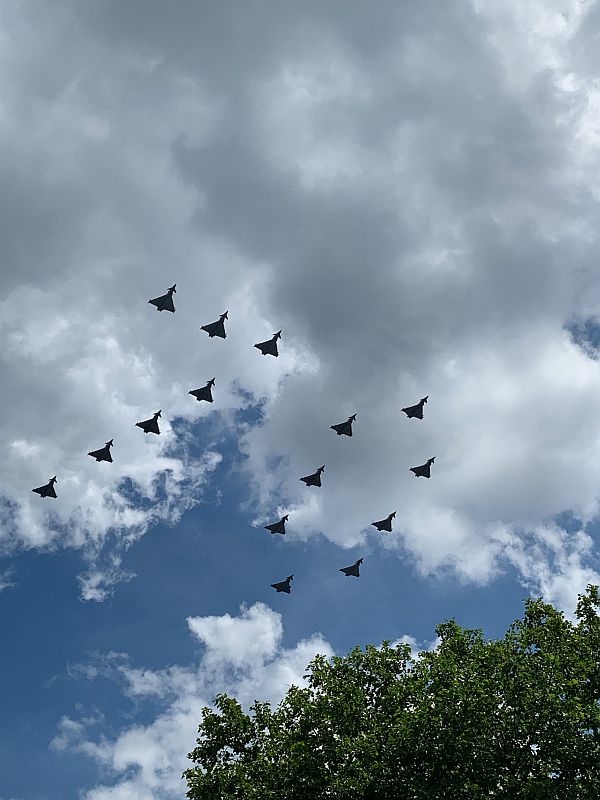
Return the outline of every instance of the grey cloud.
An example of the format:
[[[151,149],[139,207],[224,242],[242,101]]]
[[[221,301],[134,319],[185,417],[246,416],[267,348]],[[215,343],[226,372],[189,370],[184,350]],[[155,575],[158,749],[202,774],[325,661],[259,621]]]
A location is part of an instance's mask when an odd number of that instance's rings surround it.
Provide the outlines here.
[[[243,442],[262,502],[292,502],[303,521],[302,536],[319,529],[344,545],[360,540],[378,508],[399,507],[395,547],[408,547],[423,575],[451,564],[464,579],[490,579],[507,559],[497,531],[539,523],[570,507],[591,520],[597,511],[595,436],[600,382],[597,366],[573,345],[564,326],[597,314],[600,286],[594,274],[596,201],[590,176],[596,175],[587,101],[591,89],[571,52],[577,24],[562,29],[552,7],[537,24],[538,5],[489,7],[468,3],[380,4],[375,12],[360,2],[339,3],[246,3],[235,10],[210,3],[62,2],[52,7],[28,2],[3,13],[11,39],[3,61],[16,86],[8,104],[12,151],[3,243],[10,295],[2,310],[6,379],[2,400],[9,411],[14,481],[29,481],[40,452],[75,475],[74,453],[87,450],[88,427],[110,438],[115,422],[167,406],[181,418],[206,413],[184,403],[185,393],[218,371],[219,399],[226,414],[251,398],[265,400],[266,421],[245,434]],[[123,428],[123,475],[131,474],[148,492],[166,457],[145,447]],[[198,326],[229,307],[228,358],[195,347]],[[284,328],[278,363],[252,362],[243,347]],[[157,321],[144,304],[176,281],[179,288],[176,319]],[[299,495],[298,476],[325,462],[325,490],[318,496]],[[102,548],[107,498],[87,474],[77,491],[93,491],[98,515],[94,535]],[[426,420],[419,428],[398,419],[399,407],[430,394]],[[357,410],[358,424],[353,442],[337,442],[328,425]],[[58,444],[43,429],[39,391],[65,431]],[[28,545],[47,543],[42,521],[30,508],[17,524],[35,532]],[[436,455],[431,482],[410,483],[408,467]],[[188,464],[180,453],[173,463],[185,486]],[[28,146],[37,153],[36,169],[23,170]],[[283,456],[285,469],[268,474],[274,456]],[[590,16],[579,23],[591,35],[594,23]],[[531,21],[534,47],[522,38]],[[19,490],[9,482],[7,497],[13,502]]]

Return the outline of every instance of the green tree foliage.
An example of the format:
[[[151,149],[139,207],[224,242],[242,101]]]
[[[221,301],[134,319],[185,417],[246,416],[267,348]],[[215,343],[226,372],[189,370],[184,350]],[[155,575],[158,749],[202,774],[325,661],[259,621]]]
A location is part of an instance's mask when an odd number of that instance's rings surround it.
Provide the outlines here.
[[[205,707],[195,750],[188,756],[196,765],[185,772],[190,800],[440,800],[500,798],[512,800],[596,800],[600,797],[600,606],[598,587],[590,586],[578,602],[575,625],[543,600],[527,600],[523,617],[512,625],[503,639],[486,641],[480,630],[463,629],[454,621],[443,622],[436,630],[441,642],[434,652],[423,652],[412,662],[408,645],[356,648],[347,657],[328,659],[319,655],[308,667],[306,688],[291,687],[277,709],[256,701],[247,715],[236,700],[222,694],[216,698],[216,711]]]

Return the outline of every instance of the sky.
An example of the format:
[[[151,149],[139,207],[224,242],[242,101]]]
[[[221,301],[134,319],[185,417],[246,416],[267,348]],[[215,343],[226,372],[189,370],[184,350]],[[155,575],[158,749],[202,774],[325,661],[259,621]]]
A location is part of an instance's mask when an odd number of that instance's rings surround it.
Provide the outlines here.
[[[208,3],[201,0],[8,0],[0,7],[0,325],[2,461],[0,465],[0,800],[172,800],[186,794],[182,777],[204,707],[226,691],[247,707],[256,699],[277,703],[317,653],[345,655],[356,644],[408,641],[415,652],[436,647],[436,624],[450,618],[497,638],[521,614],[525,598],[542,596],[572,617],[578,593],[600,580],[598,552],[600,505],[600,272],[597,268],[600,170],[599,4],[591,0],[421,0]],[[228,310],[227,339],[211,338],[200,328]],[[147,304],[176,282],[174,315]],[[214,377],[213,404],[199,403],[187,393]],[[113,438],[113,463],[99,463],[85,455]],[[277,359],[252,347],[282,329]],[[161,408],[160,437],[134,426]],[[400,410],[428,395],[423,420],[409,419]],[[370,523],[397,511],[392,533],[377,533]],[[352,439],[329,429],[356,412]],[[30,492],[55,475],[57,500]],[[276,594],[270,584],[294,574],[291,595]],[[298,481],[325,464],[321,489]],[[435,457],[429,481],[408,470]],[[285,537],[263,528],[289,513]],[[363,557],[359,580],[338,572]]]

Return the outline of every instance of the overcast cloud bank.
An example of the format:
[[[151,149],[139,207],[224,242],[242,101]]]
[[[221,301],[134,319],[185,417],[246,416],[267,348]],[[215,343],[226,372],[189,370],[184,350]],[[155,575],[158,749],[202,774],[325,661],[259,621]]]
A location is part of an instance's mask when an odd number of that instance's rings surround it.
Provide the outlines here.
[[[597,349],[600,297],[597,220],[600,178],[597,67],[600,6],[591,0],[387,3],[338,2],[245,2],[233,12],[223,4],[145,0],[5,3],[0,12],[1,262],[4,293],[0,303],[2,482],[0,553],[75,547],[88,563],[80,578],[82,598],[100,601],[134,574],[122,567],[122,554],[158,521],[174,522],[201,500],[223,455],[219,437],[193,424],[206,416],[238,440],[244,456],[248,516],[257,526],[289,511],[288,542],[323,534],[344,548],[370,539],[413,566],[424,580],[446,573],[465,583],[484,584],[513,569],[525,587],[570,612],[588,582],[600,583],[596,540],[600,478],[600,365]],[[182,790],[172,765],[191,747],[201,706],[225,688],[243,699],[276,697],[326,642],[318,637],[282,651],[280,617],[260,604],[235,617],[191,618],[187,625],[206,648],[198,669],[174,667],[158,673],[133,668],[120,656],[113,663],[132,696],[160,696],[166,707],[151,725],[133,727],[113,741],[90,734],[100,719],[63,720],[53,746],[89,754],[112,775],[87,800],[156,800]],[[159,314],[146,302],[177,282],[176,314]],[[210,340],[198,328],[229,309],[226,341]],[[251,346],[281,328],[280,358],[264,358]],[[162,408],[161,437],[146,437],[133,425]],[[187,393],[215,375],[214,406],[197,403]],[[113,437],[114,464],[97,464],[85,454]],[[406,420],[399,409],[429,394],[424,421]],[[57,501],[43,501],[29,491],[57,473]],[[297,479],[325,463],[322,490],[307,490]],[[263,411],[260,423],[238,428],[236,412],[251,405]],[[336,437],[328,427],[357,412],[353,438]],[[375,534],[369,523],[397,509],[393,534]],[[431,480],[415,479],[408,469],[435,455]],[[19,581],[11,570],[0,577],[0,591]]]

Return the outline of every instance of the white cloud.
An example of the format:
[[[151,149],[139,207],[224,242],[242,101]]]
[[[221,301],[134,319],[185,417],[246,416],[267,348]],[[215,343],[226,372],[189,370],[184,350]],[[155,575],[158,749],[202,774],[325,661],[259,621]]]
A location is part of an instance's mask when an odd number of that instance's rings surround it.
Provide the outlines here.
[[[440,637],[436,637],[432,640],[421,643],[419,643],[413,635],[405,634],[390,644],[391,647],[396,647],[401,644],[408,644],[410,647],[410,656],[412,661],[416,661],[420,652],[431,652],[436,649],[441,642]]]
[[[14,576],[14,569],[8,568],[0,573],[0,592],[12,587],[16,586],[16,583],[12,580]]]
[[[246,708],[256,699],[277,703],[291,684],[304,685],[303,675],[307,665],[318,652],[330,657],[333,653],[330,646],[318,633],[288,649],[282,646],[283,627],[280,615],[260,602],[248,607],[242,607],[238,616],[192,617],[187,620],[190,632],[202,645],[202,652],[197,666],[176,666],[163,670],[149,670],[133,668],[124,654],[111,654],[74,672],[93,679],[99,674],[118,674],[125,684],[125,693],[132,698],[161,700],[164,709],[147,725],[133,725],[111,741],[101,734],[102,719],[97,713],[85,715],[76,720],[64,716],[59,722],[58,732],[51,745],[54,750],[77,752],[93,759],[112,775],[112,779],[86,793],[86,800],[105,800],[119,798],[164,800],[181,796],[181,773],[189,765],[186,755],[194,745],[203,707],[211,705],[217,693],[226,692],[236,697]],[[100,734],[96,741],[91,737],[100,725]]]
[[[573,619],[578,597],[588,584],[600,585],[600,573],[598,569],[598,557],[593,553],[593,539],[582,530],[572,533],[567,533],[557,525],[537,526],[534,530],[518,536],[507,532],[503,538],[504,551],[509,561],[517,567],[527,586],[533,594],[543,596],[546,601],[565,611],[568,616]]]

